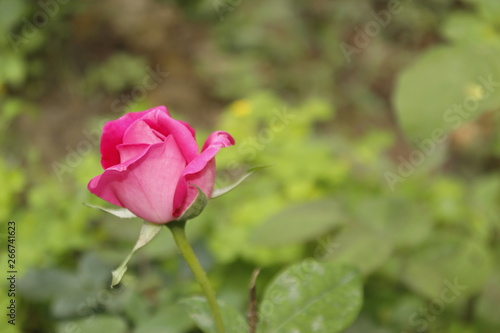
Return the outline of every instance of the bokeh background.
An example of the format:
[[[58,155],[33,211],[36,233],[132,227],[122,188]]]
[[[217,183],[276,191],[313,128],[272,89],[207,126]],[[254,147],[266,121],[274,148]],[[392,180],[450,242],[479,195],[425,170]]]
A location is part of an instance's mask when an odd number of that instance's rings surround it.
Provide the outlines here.
[[[224,197],[213,200],[202,215],[188,224],[188,233],[222,300],[244,313],[247,306],[250,275],[257,266],[263,269],[257,283],[259,295],[276,272],[304,258],[341,262],[355,267],[364,275],[364,306],[349,333],[424,332],[468,333],[500,331],[500,223],[499,219],[500,95],[500,3],[496,0],[349,1],[223,0],[191,1],[144,0],[140,1],[0,0],[0,118],[1,138],[0,181],[1,288],[2,332],[76,332],[199,333],[178,300],[200,292],[166,230],[133,257],[121,288],[109,289],[110,273],[132,249],[141,225],[140,219],[121,220],[82,204],[106,205],[86,191],[88,179],[100,173],[98,141],[103,122],[130,112],[165,104],[175,117],[193,123],[201,143],[212,129],[232,132],[238,144],[218,155],[219,186],[227,185],[253,166],[269,165]],[[17,325],[6,324],[7,224],[11,219],[17,222]]]

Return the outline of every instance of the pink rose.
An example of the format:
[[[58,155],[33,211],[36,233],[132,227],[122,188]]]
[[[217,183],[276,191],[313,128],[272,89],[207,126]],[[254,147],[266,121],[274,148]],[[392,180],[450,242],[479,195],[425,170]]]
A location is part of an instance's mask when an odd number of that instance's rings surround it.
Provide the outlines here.
[[[100,150],[102,155],[101,163],[104,169],[104,173],[92,179],[88,185],[89,191],[112,204],[126,208],[139,217],[150,222],[162,224],[178,219],[194,201],[198,193],[197,185],[209,199],[213,191],[215,176],[215,156],[221,148],[233,145],[235,140],[226,132],[218,131],[211,134],[207,139],[200,153],[195,138],[195,131],[186,123],[172,118],[164,105],[148,110],[135,113],[129,113],[116,120],[105,123],[103,131]]]

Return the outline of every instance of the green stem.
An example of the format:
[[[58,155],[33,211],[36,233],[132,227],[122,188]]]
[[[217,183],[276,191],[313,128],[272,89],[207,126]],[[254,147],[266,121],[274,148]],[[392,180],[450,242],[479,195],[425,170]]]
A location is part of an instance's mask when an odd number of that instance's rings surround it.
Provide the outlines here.
[[[171,231],[178,248],[189,266],[202,289],[213,313],[217,333],[225,333],[224,326],[220,310],[217,301],[215,293],[206,275],[190,245],[186,237],[185,229],[186,221],[173,221],[166,224],[166,225]]]

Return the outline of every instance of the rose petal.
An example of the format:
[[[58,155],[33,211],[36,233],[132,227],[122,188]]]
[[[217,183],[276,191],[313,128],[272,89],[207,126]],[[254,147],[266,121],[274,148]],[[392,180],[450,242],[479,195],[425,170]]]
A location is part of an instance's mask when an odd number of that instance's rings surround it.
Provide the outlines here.
[[[119,144],[123,143],[123,136],[125,132],[130,126],[133,123],[147,114],[155,110],[156,110],[170,116],[167,109],[163,106],[161,106],[140,112],[128,113],[116,120],[107,122],[104,126],[101,140],[100,151],[102,156],[101,163],[104,169],[106,169],[116,164],[120,164],[120,155],[116,147]]]
[[[146,153],[150,145],[148,144],[122,144],[117,146],[117,148],[120,154],[120,161],[121,163],[125,163],[130,160],[141,156]]]
[[[178,217],[184,214],[185,210],[189,208],[196,198],[198,194],[198,189],[192,185],[198,186],[209,199],[213,191],[216,171],[215,164],[215,159],[211,159],[200,172],[186,175],[180,178],[174,199],[174,216]]]
[[[177,182],[185,167],[185,162],[181,152],[171,135],[163,142],[151,145],[142,156],[125,163],[109,168],[101,175],[92,179],[88,186],[89,191],[113,204],[123,207],[127,207],[131,212],[147,221],[155,223],[166,223],[176,219],[173,215],[173,203]],[[125,150],[130,148],[123,148],[119,148]]]
[[[150,127],[144,120],[140,119],[135,122],[125,131],[122,142],[125,144],[153,144],[158,143],[164,141],[165,137],[161,134],[157,135],[155,130],[151,129]]]
[[[193,138],[196,138],[196,133],[194,129],[186,122],[180,120],[176,120],[180,123],[186,127],[190,132],[192,134]]]
[[[172,135],[181,151],[185,159],[188,163],[196,157],[198,153],[198,147],[193,135],[194,131],[189,129],[186,124],[174,119],[162,112],[158,111],[153,111],[145,116],[143,119],[151,128],[156,130],[164,135]]]
[[[205,142],[201,153],[193,160],[188,164],[184,172],[184,175],[197,173],[202,170],[213,157],[218,153],[220,149],[231,146],[235,144],[234,138],[226,132],[222,131],[218,131],[211,133]]]
[[[233,145],[235,142],[231,135],[222,131],[218,131],[211,134],[207,139],[204,145],[202,153],[200,154],[187,165],[179,181],[174,199],[174,214],[179,217],[191,204],[196,197],[198,190],[189,184],[198,186],[205,194],[210,199],[213,190],[215,179],[215,162],[214,158],[220,149],[226,147]]]

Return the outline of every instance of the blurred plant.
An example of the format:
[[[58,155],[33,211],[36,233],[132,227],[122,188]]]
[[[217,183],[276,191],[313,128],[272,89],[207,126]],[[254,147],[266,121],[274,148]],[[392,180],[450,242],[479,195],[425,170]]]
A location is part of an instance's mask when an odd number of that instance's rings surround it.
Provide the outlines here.
[[[177,257],[172,239],[163,234],[143,248],[128,266],[136,280],[127,282],[120,303],[114,309],[98,299],[99,290],[107,290],[107,280],[98,287],[88,287],[79,267],[90,260],[106,266],[119,261],[139,230],[139,225],[103,217],[82,206],[80,202],[98,203],[82,190],[88,178],[98,172],[96,151],[89,152],[61,184],[45,169],[37,140],[29,140],[30,149],[16,149],[26,132],[8,132],[26,113],[43,121],[47,111],[40,102],[50,89],[59,89],[60,77],[71,77],[93,105],[109,91],[115,100],[141,83],[145,76],[144,59],[172,59],[172,66],[196,67],[209,90],[207,101],[233,102],[220,116],[218,126],[234,133],[242,148],[220,155],[219,167],[226,169],[217,182],[222,187],[238,177],[251,165],[275,165],[244,184],[246,191],[235,191],[222,200],[215,200],[189,229],[190,239],[227,309],[240,323],[247,303],[247,280],[256,266],[263,267],[256,286],[262,320],[282,306],[276,296],[267,293],[278,270],[298,266],[306,256],[331,265],[344,264],[358,268],[363,277],[365,296],[360,316],[346,332],[418,331],[462,333],[499,331],[500,324],[496,310],[500,303],[499,208],[500,178],[497,174],[500,145],[498,130],[498,67],[495,57],[498,47],[498,6],[496,0],[434,0],[402,3],[403,9],[348,64],[340,47],[342,42],[353,44],[357,29],[374,19],[371,13],[387,9],[387,3],[371,0],[352,2],[315,1],[305,2],[232,1],[221,21],[212,1],[159,1],[175,19],[195,28],[185,35],[203,37],[187,44],[178,24],[172,28],[189,47],[176,54],[146,54],[143,49],[132,48],[106,25],[97,24],[106,6],[85,9],[83,3],[69,2],[16,51],[9,40],[10,31],[18,36],[42,7],[36,2],[0,1],[0,128],[10,134],[2,137],[0,228],[10,218],[18,221],[22,238],[19,254],[27,281],[37,281],[36,290],[20,288],[19,326],[6,328],[8,333],[32,330],[63,332],[71,327],[82,332],[116,331],[185,333],[202,324],[208,310],[203,300],[189,299],[182,308],[174,302],[201,291],[188,277],[188,270]],[[67,276],[78,295],[86,287],[95,301],[88,312],[59,317],[60,293],[42,300],[34,292],[52,291],[65,284],[54,276]],[[135,110],[149,107],[147,98]],[[385,175],[392,172],[393,188]],[[7,296],[0,294],[0,303],[4,305]],[[75,303],[65,303],[70,310],[79,304]],[[451,295],[449,284],[458,286]],[[109,100],[99,107],[108,110]],[[179,65],[177,58],[190,61]],[[300,268],[294,274],[304,277]]]

